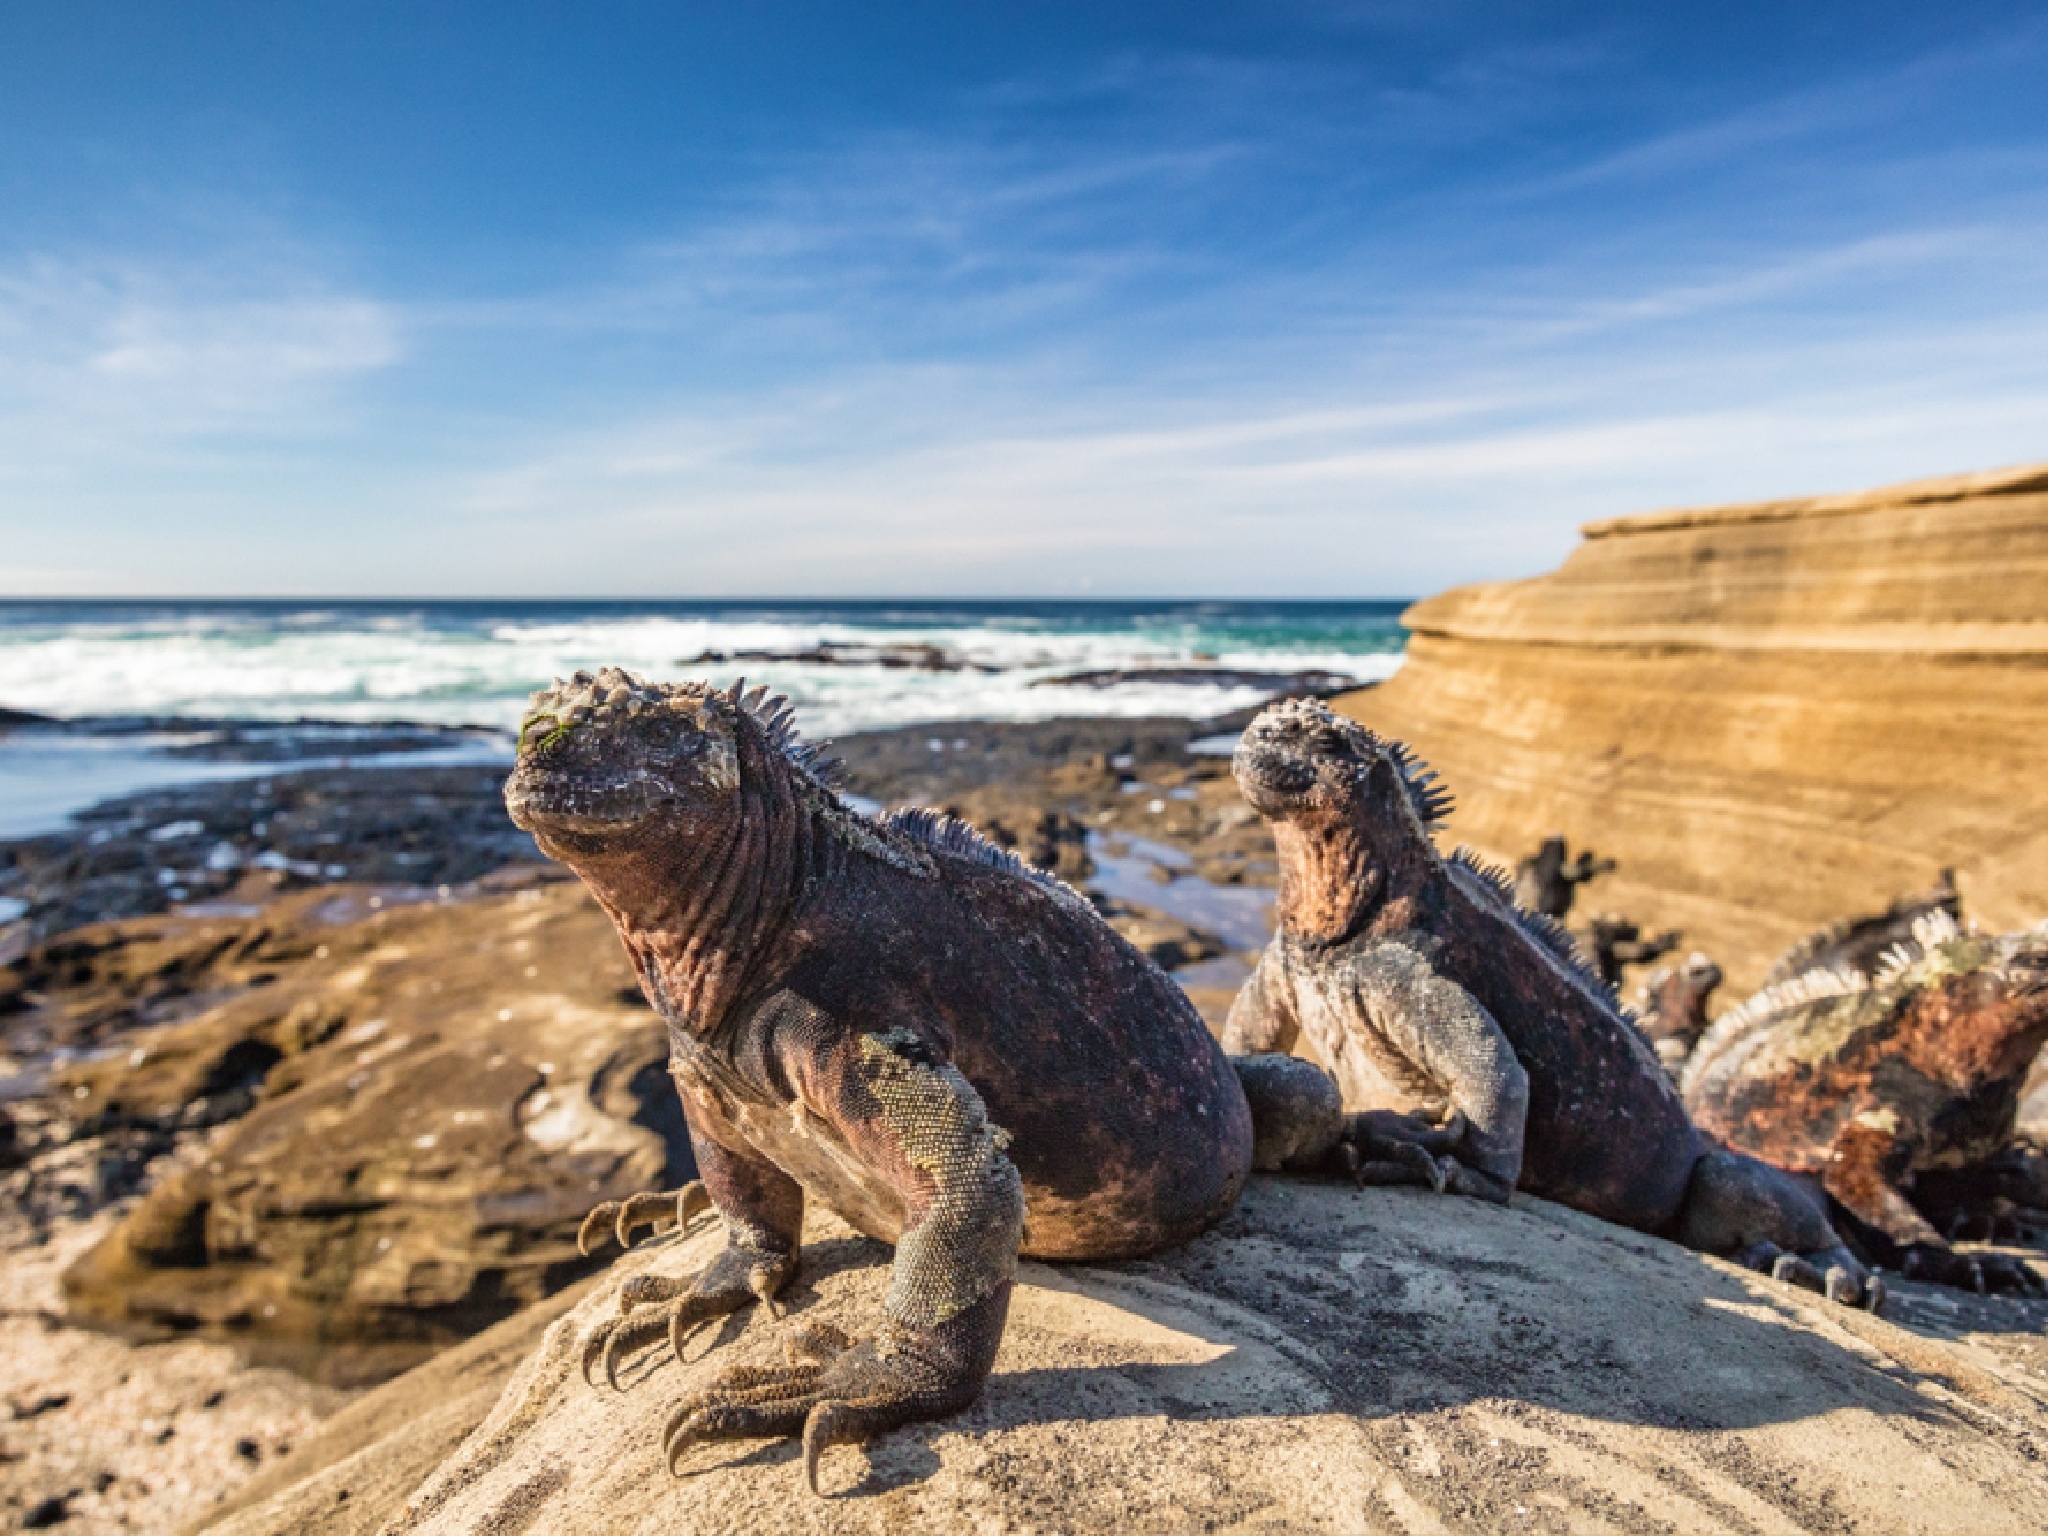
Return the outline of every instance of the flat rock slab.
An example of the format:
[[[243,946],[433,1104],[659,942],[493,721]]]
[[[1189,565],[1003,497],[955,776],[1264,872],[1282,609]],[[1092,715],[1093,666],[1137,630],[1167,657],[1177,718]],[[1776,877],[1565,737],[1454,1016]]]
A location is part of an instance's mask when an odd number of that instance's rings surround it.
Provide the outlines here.
[[[585,1386],[578,1368],[582,1335],[615,1309],[616,1282],[641,1271],[683,1275],[708,1261],[722,1240],[714,1224],[644,1246],[542,1335],[483,1422],[401,1501],[390,1473],[421,1462],[403,1427],[208,1529],[224,1533],[594,1533],[1374,1531],[2037,1531],[2048,1528],[2048,1394],[2030,1369],[2000,1352],[1831,1308],[1804,1293],[1538,1201],[1503,1208],[1421,1194],[1259,1178],[1222,1228],[1158,1260],[1107,1267],[1025,1264],[995,1376],[967,1413],[826,1454],[820,1499],[805,1491],[798,1448],[785,1441],[697,1447],[674,1480],[660,1466],[661,1432],[675,1398],[730,1363],[779,1359],[778,1339],[802,1317],[865,1329],[885,1292],[888,1251],[817,1215],[788,1321],[756,1313],[694,1338],[687,1363],[634,1361],[618,1394]],[[438,1409],[424,1386],[414,1408],[422,1422]]]

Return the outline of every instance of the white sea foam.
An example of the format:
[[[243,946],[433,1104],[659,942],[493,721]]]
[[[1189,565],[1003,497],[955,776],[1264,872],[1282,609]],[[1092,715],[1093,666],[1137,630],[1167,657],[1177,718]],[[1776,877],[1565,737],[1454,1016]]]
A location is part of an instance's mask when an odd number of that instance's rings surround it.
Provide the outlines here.
[[[1206,665],[1263,671],[1326,670],[1370,680],[1389,676],[1399,664],[1399,631],[1363,626],[1355,633],[1263,633],[1253,642],[1199,619],[1149,624],[1119,616],[1102,622],[1047,624],[1024,612],[918,623],[914,615],[787,615],[737,608],[726,613],[459,617],[433,611],[208,611],[72,616],[41,610],[0,621],[0,705],[64,716],[131,714],[419,721],[512,728],[529,692],[559,675],[612,663],[664,681],[703,676],[724,684],[741,674],[791,695],[807,733],[827,737],[865,728],[963,718],[1022,720],[1073,714],[1206,716],[1255,704],[1266,694],[1259,688],[1134,682],[1105,688],[1032,685],[1063,673],[1188,664],[1198,652]],[[791,662],[695,662],[705,652],[801,651],[825,645],[933,645],[964,666],[956,672]]]

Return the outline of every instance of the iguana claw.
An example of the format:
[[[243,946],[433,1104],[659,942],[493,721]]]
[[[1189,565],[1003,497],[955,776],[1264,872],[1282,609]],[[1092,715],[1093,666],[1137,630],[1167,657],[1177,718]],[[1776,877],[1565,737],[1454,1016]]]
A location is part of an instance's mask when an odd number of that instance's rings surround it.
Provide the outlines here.
[[[608,1225],[622,1248],[632,1247],[632,1232],[644,1225],[659,1230],[672,1223],[685,1231],[695,1215],[711,1208],[710,1197],[701,1181],[692,1181],[674,1192],[641,1192],[621,1201],[606,1201],[593,1208],[583,1220],[577,1238],[579,1252],[588,1257]]]

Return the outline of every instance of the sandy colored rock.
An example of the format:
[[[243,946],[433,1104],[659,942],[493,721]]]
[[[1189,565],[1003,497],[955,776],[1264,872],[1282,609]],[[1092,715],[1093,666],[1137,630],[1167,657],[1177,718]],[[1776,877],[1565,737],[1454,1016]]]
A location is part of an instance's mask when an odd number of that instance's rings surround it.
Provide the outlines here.
[[[1341,701],[1343,712],[1410,743],[1443,774],[1459,800],[1452,833],[1509,865],[1554,831],[1620,862],[1581,897],[1581,908],[1620,911],[1650,930],[1676,927],[1727,970],[1726,999],[1744,995],[1778,952],[1814,927],[1933,884],[1941,867],[1954,866],[1968,914],[1997,929],[2026,927],[2048,914],[2048,466],[2039,466],[1847,495],[1658,514],[1593,524],[1560,569],[1532,580],[1456,589],[1415,605],[1403,619],[1414,630],[1405,666],[1390,682]]]
[[[359,1396],[301,1438],[288,1454],[269,1464],[181,1531],[192,1536],[202,1529],[232,1525],[243,1512],[261,1508],[288,1489],[296,1504],[321,1507],[320,1526],[332,1536],[374,1532],[396,1506],[457,1448],[494,1407],[507,1380],[536,1345],[547,1328],[605,1280],[595,1276],[527,1308],[397,1378]]]
[[[662,1425],[677,1394],[728,1363],[777,1359],[778,1337],[807,1318],[858,1328],[873,1317],[887,1280],[886,1250],[815,1216],[791,1319],[739,1318],[691,1343],[687,1365],[631,1366],[622,1396],[587,1388],[577,1371],[578,1338],[612,1308],[615,1283],[640,1270],[684,1274],[715,1252],[715,1228],[637,1251],[543,1337],[478,1430],[407,1498],[385,1472],[418,1461],[406,1427],[205,1528],[222,1536],[388,1532],[583,1533],[1377,1531],[2030,1531],[2048,1526],[2048,1387],[2029,1354],[2047,1308],[1907,1290],[1896,1327],[1660,1242],[1522,1197],[1509,1209],[1427,1195],[1258,1178],[1222,1228],[1160,1259],[1111,1267],[1023,1265],[1009,1330],[985,1396],[965,1414],[827,1454],[821,1500],[807,1495],[793,1444],[754,1442],[696,1448],[675,1482],[657,1464]],[[423,1377],[403,1377],[372,1394],[433,1414],[437,1390]],[[1971,1337],[1965,1307],[2018,1332]]]
[[[0,1465],[0,1528],[15,1529],[40,1505],[48,1519],[53,1500],[66,1516],[56,1528],[72,1536],[168,1529],[219,1509],[226,1493],[290,1454],[342,1400],[343,1394],[277,1370],[248,1370],[227,1345],[188,1339],[136,1347],[113,1338],[65,1326],[58,1278],[64,1265],[112,1225],[112,1212],[67,1227],[39,1243],[28,1242],[17,1212],[0,1213]]]
[[[576,1227],[591,1204],[687,1175],[687,1145],[666,1067],[667,1031],[644,1005],[609,923],[578,886],[553,884],[460,903],[341,914],[361,919],[326,926],[319,913],[347,893],[323,895],[320,906],[277,908],[224,945],[297,956],[191,1019],[120,1036],[115,1052],[61,1073],[55,1098],[88,1126],[141,1125],[179,1134],[218,1122],[204,1156],[158,1178],[111,1235],[65,1275],[72,1316],[132,1333],[201,1332],[339,1384],[381,1379],[565,1286],[592,1267],[574,1249]]]

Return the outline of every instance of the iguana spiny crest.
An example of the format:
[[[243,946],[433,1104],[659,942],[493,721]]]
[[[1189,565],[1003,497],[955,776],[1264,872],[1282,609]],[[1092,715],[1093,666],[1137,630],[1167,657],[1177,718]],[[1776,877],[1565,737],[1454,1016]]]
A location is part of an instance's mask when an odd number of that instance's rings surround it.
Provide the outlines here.
[[[1714,1020],[1691,1055],[1683,1082],[1687,1089],[1733,1043],[1807,1006],[1878,992],[1908,993],[1938,987],[1949,978],[1980,972],[1985,983],[2023,994],[2048,984],[2048,923],[2020,935],[1989,935],[1972,923],[1965,926],[1950,912],[1936,908],[1913,919],[1910,938],[1891,945],[1869,972],[1843,964],[1819,966],[1769,985]]]

